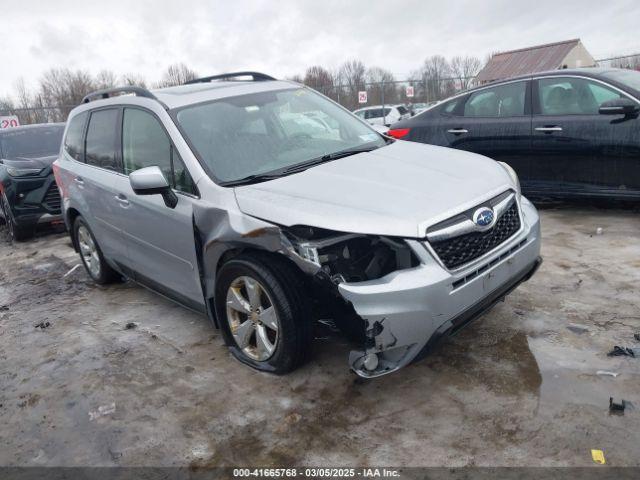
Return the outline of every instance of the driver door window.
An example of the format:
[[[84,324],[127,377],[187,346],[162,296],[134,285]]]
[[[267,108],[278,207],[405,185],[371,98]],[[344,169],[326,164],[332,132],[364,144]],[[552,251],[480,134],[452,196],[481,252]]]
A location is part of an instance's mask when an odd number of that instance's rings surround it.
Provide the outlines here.
[[[539,112],[543,115],[597,115],[600,106],[603,102],[623,97],[622,95],[606,85],[581,78],[560,77],[546,78],[538,80],[539,90]]]
[[[195,195],[195,188],[192,180],[182,160],[159,121],[152,115],[142,110],[133,108],[126,108],[124,112],[122,145],[123,153],[124,173],[127,175],[136,170],[151,166],[158,166],[171,186],[176,190]]]

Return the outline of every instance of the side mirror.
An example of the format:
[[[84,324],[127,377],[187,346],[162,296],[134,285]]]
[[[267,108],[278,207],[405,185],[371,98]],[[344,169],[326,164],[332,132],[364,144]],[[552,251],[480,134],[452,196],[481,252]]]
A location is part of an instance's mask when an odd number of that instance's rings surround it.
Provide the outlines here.
[[[623,115],[627,116],[636,115],[640,112],[640,106],[633,100],[626,98],[620,98],[618,99],[611,100],[602,103],[599,108],[599,113],[605,115]]]
[[[170,208],[174,208],[179,201],[159,167],[155,166],[151,166],[137,170],[129,174],[129,182],[135,194],[140,195],[153,195],[158,194],[162,195],[165,205]]]

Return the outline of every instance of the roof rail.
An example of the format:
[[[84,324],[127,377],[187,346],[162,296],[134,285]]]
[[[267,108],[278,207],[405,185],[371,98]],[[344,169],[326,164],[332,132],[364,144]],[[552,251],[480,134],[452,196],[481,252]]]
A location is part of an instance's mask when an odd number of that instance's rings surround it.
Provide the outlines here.
[[[265,74],[258,72],[246,71],[238,72],[228,73],[217,75],[194,79],[183,83],[186,85],[188,84],[205,83],[211,82],[213,80],[224,80],[231,79],[239,77],[248,76],[252,77],[252,81],[259,81],[276,80],[275,78]]]
[[[94,100],[110,98],[113,94],[120,93],[127,93],[142,97],[158,100],[156,96],[146,89],[141,87],[131,86],[126,86],[122,87],[118,87],[105,89],[89,93],[82,99],[82,103],[88,103]]]

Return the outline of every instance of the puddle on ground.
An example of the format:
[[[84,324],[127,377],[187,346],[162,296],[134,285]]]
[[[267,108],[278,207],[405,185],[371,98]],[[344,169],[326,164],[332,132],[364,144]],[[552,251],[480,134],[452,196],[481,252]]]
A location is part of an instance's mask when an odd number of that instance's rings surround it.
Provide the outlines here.
[[[478,325],[473,325],[446,341],[431,355],[423,361],[448,384],[460,389],[486,388],[500,395],[538,394],[542,380],[536,359],[529,348],[526,334],[520,331],[498,330]]]
[[[561,344],[551,344],[543,338],[529,338],[528,344],[539,366],[543,383],[540,388],[540,405],[546,410],[551,410],[564,408],[568,405],[585,405],[597,407],[607,413],[610,396],[619,399],[626,394],[628,382],[634,383],[638,382],[639,373],[625,371],[616,377],[597,375],[599,370],[620,372],[620,361],[600,358],[596,350],[571,347],[565,343]],[[629,361],[622,360],[622,364],[626,369],[631,366]]]

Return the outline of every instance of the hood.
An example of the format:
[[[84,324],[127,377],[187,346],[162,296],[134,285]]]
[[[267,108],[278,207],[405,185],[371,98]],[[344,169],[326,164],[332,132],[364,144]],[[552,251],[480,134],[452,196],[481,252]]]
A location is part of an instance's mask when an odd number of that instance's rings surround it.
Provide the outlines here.
[[[234,188],[241,212],[281,225],[307,225],[341,232],[371,234],[416,238],[424,236],[427,227],[514,187],[510,177],[502,167],[489,158],[463,151],[404,141],[398,141],[371,152],[355,155],[316,166],[299,173],[262,183]]]
[[[10,159],[2,159],[2,163],[7,166],[10,166],[18,168],[45,168],[51,165],[58,158],[57,154],[52,156],[48,156],[18,157]]]

